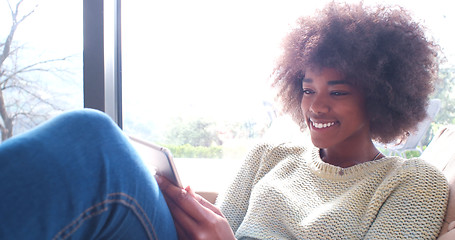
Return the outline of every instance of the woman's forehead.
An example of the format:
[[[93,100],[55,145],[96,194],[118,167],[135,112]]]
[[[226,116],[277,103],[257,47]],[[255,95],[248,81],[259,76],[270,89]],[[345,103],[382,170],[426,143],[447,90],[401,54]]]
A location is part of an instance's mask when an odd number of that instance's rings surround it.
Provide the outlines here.
[[[332,80],[345,80],[345,76],[339,71],[333,68],[329,68],[324,67],[320,68],[311,68],[306,70],[304,74],[305,77],[303,78],[307,79],[322,78]]]

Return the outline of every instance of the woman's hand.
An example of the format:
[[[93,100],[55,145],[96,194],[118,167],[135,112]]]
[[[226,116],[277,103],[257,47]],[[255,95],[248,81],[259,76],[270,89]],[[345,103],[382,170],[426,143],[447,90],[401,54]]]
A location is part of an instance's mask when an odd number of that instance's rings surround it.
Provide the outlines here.
[[[182,189],[174,185],[164,178],[165,177],[156,176],[157,181],[169,207],[173,217],[179,239],[208,239],[212,240],[221,239],[235,239],[234,235],[227,220],[219,209],[203,198],[192,191],[190,187]]]

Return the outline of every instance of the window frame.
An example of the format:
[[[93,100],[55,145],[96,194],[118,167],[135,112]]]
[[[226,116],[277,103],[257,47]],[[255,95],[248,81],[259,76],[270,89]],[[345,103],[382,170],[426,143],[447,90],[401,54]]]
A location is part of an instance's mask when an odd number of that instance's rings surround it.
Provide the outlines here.
[[[122,128],[122,99],[121,52],[121,0],[113,0],[109,1],[99,0],[83,0],[83,62],[84,108],[90,108],[97,109],[104,112],[108,115]]]

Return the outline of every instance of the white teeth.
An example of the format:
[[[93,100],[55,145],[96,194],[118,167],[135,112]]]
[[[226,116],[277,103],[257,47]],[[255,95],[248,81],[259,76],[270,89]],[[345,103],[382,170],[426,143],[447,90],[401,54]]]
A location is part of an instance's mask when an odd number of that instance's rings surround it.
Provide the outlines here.
[[[325,128],[326,128],[334,125],[335,123],[336,122],[326,123],[318,123],[312,122],[312,123],[315,128],[320,128],[318,129]]]

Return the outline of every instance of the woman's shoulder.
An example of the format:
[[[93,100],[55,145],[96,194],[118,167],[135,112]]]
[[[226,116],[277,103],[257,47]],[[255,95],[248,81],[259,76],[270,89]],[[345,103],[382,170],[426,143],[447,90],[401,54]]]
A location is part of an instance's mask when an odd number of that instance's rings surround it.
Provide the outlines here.
[[[403,159],[401,158],[395,162],[396,166],[395,165],[394,175],[397,175],[407,179],[409,181],[414,183],[412,184],[427,186],[430,188],[434,188],[446,191],[445,190],[448,186],[447,180],[441,171],[439,171],[436,167],[424,160],[420,158]]]
[[[308,151],[308,147],[305,146],[298,143],[290,142],[275,143],[275,142],[262,142],[256,144],[252,147],[245,160],[243,166],[244,168],[253,169],[259,172],[267,172],[274,167],[280,162],[286,159],[292,158],[293,159],[298,159],[302,155]]]
[[[402,159],[399,161],[397,161],[399,165],[400,170],[404,172],[410,173],[423,174],[429,175],[446,179],[445,178],[441,171],[440,171],[434,166],[423,159],[416,157],[418,158]]]
[[[254,157],[253,158],[262,160],[267,159],[276,159],[276,158],[280,159],[287,156],[292,155],[299,155],[304,153],[308,151],[311,147],[298,143],[292,142],[283,142],[279,143],[265,142],[261,142],[254,145],[248,155],[248,158]]]

